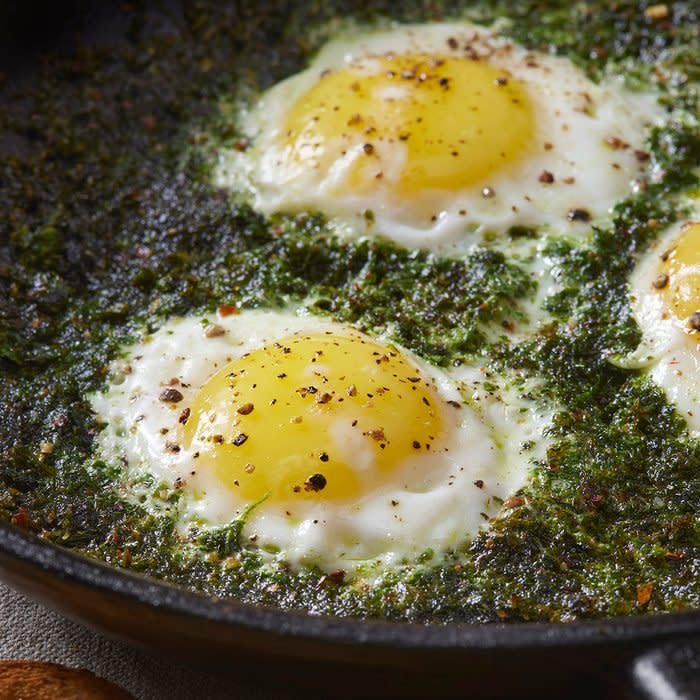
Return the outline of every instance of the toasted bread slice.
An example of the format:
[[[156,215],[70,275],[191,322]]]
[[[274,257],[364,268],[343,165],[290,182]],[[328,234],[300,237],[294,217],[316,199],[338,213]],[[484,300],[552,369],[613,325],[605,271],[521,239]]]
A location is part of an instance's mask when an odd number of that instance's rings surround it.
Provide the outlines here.
[[[89,671],[70,668],[52,663],[18,660],[0,661],[0,700],[135,700],[132,695],[115,685],[97,676]]]

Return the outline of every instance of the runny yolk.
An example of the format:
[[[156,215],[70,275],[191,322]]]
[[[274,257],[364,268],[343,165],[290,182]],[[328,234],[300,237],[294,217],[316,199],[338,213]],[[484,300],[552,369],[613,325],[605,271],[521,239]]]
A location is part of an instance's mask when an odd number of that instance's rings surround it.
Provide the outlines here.
[[[387,480],[399,481],[401,468],[414,456],[438,450],[446,430],[444,403],[430,379],[398,350],[376,342],[351,328],[339,333],[298,334],[259,348],[229,363],[209,379],[197,393],[184,429],[184,445],[196,455],[197,469],[213,470],[222,484],[248,502],[312,498],[337,501],[356,499]]]
[[[654,280],[654,286],[663,297],[668,310],[692,333],[700,332],[700,222],[693,222],[684,227],[680,236],[669,250],[662,254],[659,276]]]
[[[347,68],[325,72],[292,106],[280,131],[277,145],[280,166],[329,173],[342,161],[347,161],[346,177],[337,186],[360,194],[374,188],[380,179],[396,197],[438,190],[445,192],[458,191],[470,186],[488,184],[488,177],[520,161],[534,142],[535,123],[533,106],[522,82],[480,59],[419,54],[389,54],[355,60]]]

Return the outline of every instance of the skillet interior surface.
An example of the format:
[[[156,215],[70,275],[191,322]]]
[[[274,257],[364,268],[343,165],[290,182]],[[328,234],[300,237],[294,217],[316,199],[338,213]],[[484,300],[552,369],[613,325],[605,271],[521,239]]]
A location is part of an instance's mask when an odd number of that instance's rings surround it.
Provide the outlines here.
[[[610,697],[622,697],[626,691],[620,671],[635,655],[663,641],[696,635],[700,629],[700,612],[559,624],[481,625],[419,625],[310,616],[213,599],[109,567],[62,550],[5,523],[0,523],[0,576],[20,590],[97,629],[128,640],[150,650],[234,674],[252,674],[273,664],[277,682],[345,696],[364,691],[387,695],[416,695],[438,690],[446,693],[464,685],[467,676],[470,688],[484,695],[502,697],[549,692],[557,696],[571,681],[572,674],[612,689]],[[44,42],[61,41],[61,35],[45,30],[37,33],[25,16],[12,19],[24,28],[6,48],[12,60],[30,66],[33,51],[43,48]],[[88,31],[110,36],[110,12],[91,25],[87,20]],[[72,7],[85,23],[83,4],[76,3]],[[582,690],[569,687],[566,694],[575,697]]]
[[[467,688],[481,697],[560,697],[564,690],[568,697],[637,697],[629,684],[628,667],[637,656],[661,644],[697,637],[700,621],[699,612],[559,624],[481,625],[464,624],[430,625],[344,619],[287,612],[207,597],[107,566],[53,546],[12,526],[0,522],[0,577],[18,590],[99,631],[130,642],[150,652],[223,674],[242,677],[258,682],[325,695],[330,690],[337,696],[419,697],[427,692],[448,693]],[[260,679],[260,673],[273,668],[275,672]]]

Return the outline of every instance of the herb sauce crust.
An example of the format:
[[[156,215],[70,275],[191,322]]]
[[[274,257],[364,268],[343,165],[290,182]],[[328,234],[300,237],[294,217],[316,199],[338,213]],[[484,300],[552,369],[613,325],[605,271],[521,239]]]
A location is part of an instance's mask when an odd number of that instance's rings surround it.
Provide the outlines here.
[[[670,223],[684,215],[684,196],[697,191],[700,142],[697,119],[700,16],[693,3],[599,2],[437,2],[376,3],[358,13],[349,2],[308,2],[287,13],[287,3],[270,2],[234,9],[207,2],[186,4],[182,15],[163,23],[146,10],[132,10],[121,48],[82,47],[75,55],[47,57],[31,90],[5,80],[0,128],[9,146],[0,187],[0,397],[0,516],[53,542],[116,565],[215,595],[315,612],[432,622],[561,620],[700,607],[700,442],[688,439],[684,425],[659,390],[637,373],[612,366],[607,357],[634,350],[640,335],[630,316],[626,282],[637,255]],[[391,328],[396,340],[428,360],[445,365],[488,353],[494,368],[520,368],[546,377],[548,392],[565,407],[555,420],[555,444],[528,487],[507,501],[505,514],[449,563],[437,565],[429,557],[385,575],[375,586],[345,581],[343,576],[268,567],[240,541],[241,523],[182,541],[169,517],[155,517],[122,497],[120,465],[102,463],[91,450],[97,427],[85,396],[104,385],[108,364],[124,344],[173,315],[214,311],[217,306],[272,307],[306,302],[312,310],[374,329]],[[335,18],[350,14],[360,22],[383,21],[388,16],[407,22],[463,17],[486,25],[501,17],[502,31],[520,44],[567,55],[593,77],[622,72],[629,84],[655,84],[668,108],[668,124],[652,131],[647,151],[659,178],[616,206],[611,226],[596,228],[584,243],[555,239],[546,250],[560,274],[561,291],[545,303],[553,321],[527,341],[510,342],[507,330],[526,314],[519,301],[536,292],[522,265],[487,245],[464,258],[442,258],[377,241],[351,242],[336,238],[319,215],[267,220],[208,184],[209,155],[216,144],[246,146],[218,100],[245,85],[260,90],[303,67],[310,53],[333,33]],[[511,230],[513,240],[536,233]]]

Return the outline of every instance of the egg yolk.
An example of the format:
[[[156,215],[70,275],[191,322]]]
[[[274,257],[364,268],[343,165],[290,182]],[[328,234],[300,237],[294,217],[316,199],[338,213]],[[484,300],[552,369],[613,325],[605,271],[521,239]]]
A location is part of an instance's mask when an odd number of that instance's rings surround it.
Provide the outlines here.
[[[330,174],[339,161],[347,161],[346,178],[337,186],[361,193],[371,190],[380,179],[398,196],[433,190],[457,191],[473,185],[485,186],[489,176],[519,161],[534,142],[534,116],[533,107],[523,83],[480,59],[412,54],[386,55],[359,59],[343,69],[325,72],[315,84],[301,96],[288,112],[279,136],[278,151],[282,155],[278,163],[299,170],[319,169]]]
[[[700,330],[700,223],[689,223],[683,230],[680,236],[672,247],[662,255],[659,275],[653,282],[654,287],[662,294],[667,308],[686,328],[689,332],[696,333]]]
[[[248,501],[312,498],[337,501],[356,499],[387,480],[398,480],[397,472],[414,456],[437,450],[446,430],[444,403],[432,383],[419,368],[396,349],[379,344],[353,329],[338,333],[298,334],[260,348],[230,362],[207,381],[197,393],[184,427],[184,445],[193,452],[196,468],[213,470],[224,485]]]

